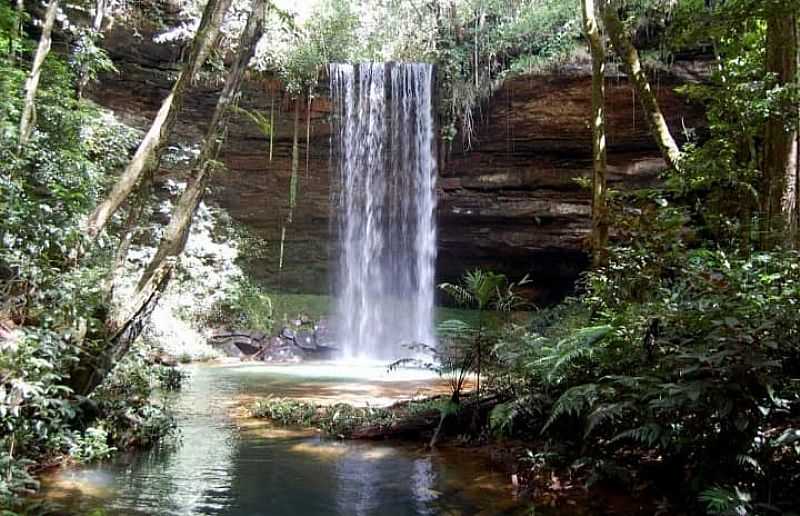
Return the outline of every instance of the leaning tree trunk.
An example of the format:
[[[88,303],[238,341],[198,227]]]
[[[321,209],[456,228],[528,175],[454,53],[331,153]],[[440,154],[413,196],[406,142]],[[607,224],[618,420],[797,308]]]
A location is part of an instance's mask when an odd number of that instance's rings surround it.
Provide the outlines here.
[[[604,87],[605,51],[595,12],[594,0],[582,0],[582,14],[584,31],[589,44],[592,60],[592,107],[591,124],[593,136],[592,217],[592,259],[594,268],[606,265],[608,260],[608,217],[606,180],[607,160],[605,126],[605,91]]]
[[[105,15],[107,0],[96,0],[95,9],[91,30],[92,30],[92,37],[96,37],[101,31]],[[80,68],[76,88],[76,95],[79,101],[83,98],[83,94],[89,83],[89,71],[87,63],[83,63]]]
[[[209,179],[217,163],[217,158],[224,139],[223,133],[227,124],[230,109],[239,93],[247,65],[254,54],[256,46],[263,32],[265,0],[253,0],[253,10],[239,41],[237,54],[227,74],[227,79],[219,98],[208,129],[201,152],[198,157],[192,174],[185,189],[179,198],[173,211],[171,219],[162,237],[155,255],[144,271],[138,283],[137,290],[143,290],[164,261],[171,257],[176,257],[183,251],[191,226],[192,218],[204,194]]]
[[[201,152],[197,159],[189,183],[177,202],[170,221],[159,244],[158,250],[143,274],[131,299],[120,311],[121,316],[113,323],[116,329],[99,357],[84,356],[71,377],[71,385],[77,394],[87,395],[99,386],[114,366],[125,354],[141,333],[170,279],[177,257],[182,251],[188,235],[193,215],[202,197],[223,141],[223,134],[231,106],[238,95],[247,65],[262,34],[266,5],[265,0],[253,0],[253,8],[239,42],[239,50],[231,66],[211,120]]]
[[[157,168],[163,148],[170,134],[182,107],[184,94],[205,61],[213,44],[217,38],[222,20],[232,0],[208,0],[196,35],[193,41],[189,56],[169,95],[163,102],[151,126],[128,165],[104,200],[97,206],[86,222],[86,231],[90,237],[96,238],[106,225],[111,217],[119,208],[135,188],[140,179],[146,172]]]
[[[59,0],[50,0],[47,6],[37,49],[32,63],[31,70],[25,82],[25,95],[23,109],[20,121],[19,130],[18,151],[22,151],[29,141],[35,124],[35,99],[37,92],[43,64],[50,51],[52,40],[52,31],[58,9]]]
[[[672,135],[660,108],[656,97],[652,90],[647,76],[642,67],[639,55],[616,11],[614,2],[607,2],[602,9],[602,16],[605,27],[614,49],[621,61],[625,71],[631,81],[642,106],[652,134],[668,166],[675,170],[680,170],[681,153]]]
[[[787,116],[794,117],[797,113],[797,106],[791,106],[793,113],[789,114],[789,109],[781,112],[773,112],[768,119],[765,130],[762,182],[760,196],[760,240],[762,249],[771,249],[779,245],[795,243],[792,233],[796,231],[797,203],[798,137],[796,124],[787,123]],[[782,9],[777,5],[769,11],[767,18],[767,47],[766,64],[767,72],[775,75],[779,86],[786,86],[798,80],[798,53],[796,8],[789,0],[777,3],[783,5]]]

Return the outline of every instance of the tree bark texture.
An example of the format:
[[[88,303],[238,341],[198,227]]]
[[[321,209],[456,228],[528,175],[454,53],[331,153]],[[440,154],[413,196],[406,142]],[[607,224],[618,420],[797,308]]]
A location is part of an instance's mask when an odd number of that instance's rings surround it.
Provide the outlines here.
[[[52,42],[52,32],[59,4],[59,0],[50,0],[45,11],[41,34],[31,68],[25,83],[25,94],[23,108],[19,128],[19,146],[17,150],[21,151],[28,143],[36,122],[35,105],[35,99],[38,89],[43,64],[50,51]]]
[[[91,30],[94,35],[100,34],[105,16],[107,0],[96,0],[94,13]],[[76,91],[76,95],[79,100],[83,98],[84,92],[89,83],[88,67],[85,63],[81,65],[78,76]]]
[[[95,209],[86,222],[86,231],[91,238],[96,238],[113,215],[136,187],[142,176],[150,170],[157,169],[162,151],[173,128],[183,104],[183,96],[206,60],[212,45],[216,41],[223,18],[232,0],[209,0],[206,6],[196,35],[193,41],[188,58],[170,93],[163,102],[152,124],[130,162],[105,198]]]
[[[797,204],[798,136],[796,123],[790,120],[797,115],[797,106],[792,106],[785,110],[775,110],[767,120],[764,138],[764,149],[760,198],[760,240],[762,249],[771,249],[781,245],[792,245],[796,240],[798,208]],[[798,58],[797,9],[792,1],[784,0],[769,9],[767,15],[767,40],[766,71],[775,76],[778,86],[786,86],[798,81]]]
[[[191,225],[192,217],[205,191],[208,179],[223,141],[223,132],[233,103],[238,95],[246,68],[262,35],[266,4],[264,0],[253,0],[253,8],[239,42],[239,50],[232,64],[216,106],[199,156],[188,184],[175,206],[170,222],[159,244],[158,250],[143,274],[131,299],[121,310],[119,319],[113,322],[113,333],[100,357],[83,357],[71,379],[72,386],[78,394],[87,395],[100,385],[115,365],[127,352],[143,330],[169,282],[178,256],[183,250]]]
[[[193,216],[204,194],[224,139],[223,135],[232,106],[239,93],[247,66],[254,53],[258,42],[263,32],[265,0],[253,0],[253,10],[239,39],[238,52],[227,74],[227,79],[216,105],[202,148],[185,189],[180,196],[175,206],[169,223],[163,234],[156,253],[140,278],[137,289],[142,290],[167,257],[177,257],[183,250],[190,231]]]
[[[675,170],[680,170],[681,152],[672,135],[653,92],[646,74],[642,67],[638,52],[617,13],[614,2],[607,2],[602,9],[602,17],[606,31],[614,49],[622,62],[623,68],[633,86],[643,108],[651,132],[668,166]]]
[[[605,63],[605,49],[595,13],[594,0],[582,0],[582,7],[583,29],[589,45],[592,59],[592,104],[591,119],[593,150],[592,203],[592,229],[591,238],[593,267],[599,267],[606,266],[608,259],[608,217],[606,175],[607,165],[607,157],[605,127],[605,89],[604,85]]]

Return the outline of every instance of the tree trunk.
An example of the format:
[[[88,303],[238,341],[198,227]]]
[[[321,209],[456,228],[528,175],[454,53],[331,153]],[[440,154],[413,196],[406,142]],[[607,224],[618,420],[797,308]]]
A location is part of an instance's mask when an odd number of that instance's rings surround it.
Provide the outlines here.
[[[269,158],[268,160],[271,164],[273,155],[273,145],[275,128],[274,121],[274,89],[270,95],[270,123],[269,146]]]
[[[193,41],[189,56],[169,95],[163,102],[151,126],[128,165],[104,200],[100,203],[86,221],[86,232],[92,238],[96,238],[106,225],[111,217],[135,188],[140,179],[147,171],[157,169],[163,148],[171,132],[182,106],[185,92],[203,65],[213,44],[217,38],[222,20],[232,0],[208,0],[196,35]]]
[[[21,40],[23,35],[23,22],[25,10],[24,9],[24,0],[16,0],[15,7],[15,15],[11,31],[9,45],[9,56],[15,63],[17,58],[14,44]]]
[[[105,290],[109,306],[115,307],[120,305],[115,298],[115,281],[124,271],[125,266],[131,243],[136,234],[141,220],[144,214],[150,192],[150,187],[152,184],[152,177],[148,176],[142,180],[147,186],[143,184],[140,188],[137,195],[129,203],[127,217],[119,237],[119,243],[115,253]],[[112,320],[116,315],[112,314]]]
[[[43,64],[50,51],[52,40],[52,31],[58,9],[59,0],[50,0],[47,6],[41,34],[30,72],[26,80],[24,104],[19,127],[19,141],[18,152],[22,151],[29,141],[35,124],[35,99],[37,92]]]
[[[605,51],[595,12],[594,0],[582,0],[583,28],[588,41],[592,58],[592,105],[591,124],[593,136],[592,217],[592,261],[595,268],[605,266],[608,261],[608,212],[606,194],[606,178],[607,160],[605,126],[605,91],[604,87]]]
[[[176,204],[169,224],[165,231],[156,254],[141,277],[131,301],[121,311],[121,317],[113,323],[116,330],[108,342],[105,350],[98,358],[83,356],[72,378],[71,385],[77,393],[87,395],[99,386],[114,366],[125,354],[141,333],[169,281],[178,255],[182,252],[190,228],[192,216],[201,199],[223,141],[222,132],[227,121],[230,108],[239,92],[247,65],[262,34],[266,5],[265,0],[253,0],[253,8],[239,41],[238,52],[232,64],[212,117],[200,154],[197,159],[189,183]]]
[[[289,210],[287,218],[287,224],[291,224],[293,220],[293,210],[296,205],[296,199],[298,184],[299,154],[299,136],[300,116],[301,104],[299,98],[295,103],[295,107],[293,127],[292,161],[291,168],[290,190],[289,203]]]
[[[127,352],[146,326],[147,322],[171,276],[175,261],[171,259],[162,263],[161,267],[156,271],[146,289],[140,290],[127,306],[127,310],[121,319],[123,322],[107,341],[104,349],[97,355],[82,354],[79,362],[69,377],[69,385],[76,394],[83,396],[88,396],[100,385],[118,362]]]
[[[223,135],[232,105],[239,93],[247,65],[254,54],[256,46],[263,32],[265,0],[253,0],[253,11],[249,17],[245,28],[240,37],[237,54],[227,74],[227,79],[216,105],[203,145],[188,183],[175,205],[170,222],[165,230],[156,253],[140,278],[137,289],[141,291],[166,259],[170,257],[177,257],[183,250],[188,237],[193,215],[200,203],[213,170],[224,139]]]
[[[621,61],[625,72],[631,81],[645,113],[652,134],[668,166],[675,170],[680,170],[681,153],[671,133],[659,106],[657,99],[650,86],[649,81],[642,67],[638,53],[616,11],[613,2],[607,2],[602,9],[602,16],[605,27],[614,49]]]
[[[768,119],[765,130],[763,174],[760,196],[760,239],[762,249],[770,249],[783,244],[793,244],[795,239],[792,233],[796,228],[797,206],[796,190],[797,186],[798,146],[796,125],[787,125],[787,112],[773,112]],[[793,2],[783,1],[783,9],[777,5],[769,10],[767,18],[767,38],[766,71],[776,76],[778,85],[785,86],[797,82],[798,64],[797,17]],[[790,116],[796,115],[797,106],[792,106],[794,112]]]
[[[95,36],[101,32],[102,26],[104,20],[107,0],[96,0],[95,6],[95,10],[92,25],[92,35]],[[83,94],[89,82],[88,66],[85,62],[80,68],[76,89],[76,95],[79,101],[83,98]]]
[[[312,91],[310,87],[309,87],[307,103],[306,124],[306,137],[305,168],[306,176],[308,179],[310,172],[310,147],[311,125],[311,121],[312,95]]]
[[[300,99],[298,98],[295,102],[293,129],[292,160],[289,197],[289,206],[286,220],[282,228],[279,257],[279,279],[282,271],[284,260],[285,237],[287,228],[293,221],[293,210],[296,205],[296,199],[298,180],[299,156],[299,131],[300,109]]]

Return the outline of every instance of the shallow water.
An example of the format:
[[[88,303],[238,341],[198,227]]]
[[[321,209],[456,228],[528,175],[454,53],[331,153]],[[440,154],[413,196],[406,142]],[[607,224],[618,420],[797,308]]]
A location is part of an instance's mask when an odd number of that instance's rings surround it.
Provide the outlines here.
[[[172,447],[125,455],[113,462],[86,467],[61,470],[45,480],[42,493],[48,501],[60,504],[64,514],[120,514],[307,515],[530,514],[530,503],[515,498],[508,476],[472,453],[456,450],[430,453],[415,445],[347,442],[320,438],[315,432],[274,428],[263,421],[236,417],[235,405],[245,398],[268,395],[288,395],[334,401],[348,399],[389,401],[420,387],[431,389],[431,381],[416,377],[376,377],[356,368],[312,366],[308,369],[238,365],[189,367],[191,377],[176,400],[182,439]]]

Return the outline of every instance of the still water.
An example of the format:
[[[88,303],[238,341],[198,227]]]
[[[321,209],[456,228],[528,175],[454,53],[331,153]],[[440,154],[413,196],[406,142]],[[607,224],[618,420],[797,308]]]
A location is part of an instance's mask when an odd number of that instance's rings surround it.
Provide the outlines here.
[[[241,417],[243,403],[269,394],[327,400],[370,400],[383,403],[432,387],[431,381],[415,377],[374,379],[367,370],[325,366],[270,367],[247,365],[189,367],[190,378],[176,400],[181,437],[172,446],[126,455],[116,461],[79,469],[64,469],[44,481],[44,495],[48,501],[59,504],[64,514],[153,515],[379,515],[383,516],[425,514],[531,514],[530,503],[515,498],[508,475],[469,451],[449,450],[431,453],[414,444],[343,442],[322,438],[313,432],[275,428],[264,422]]]

